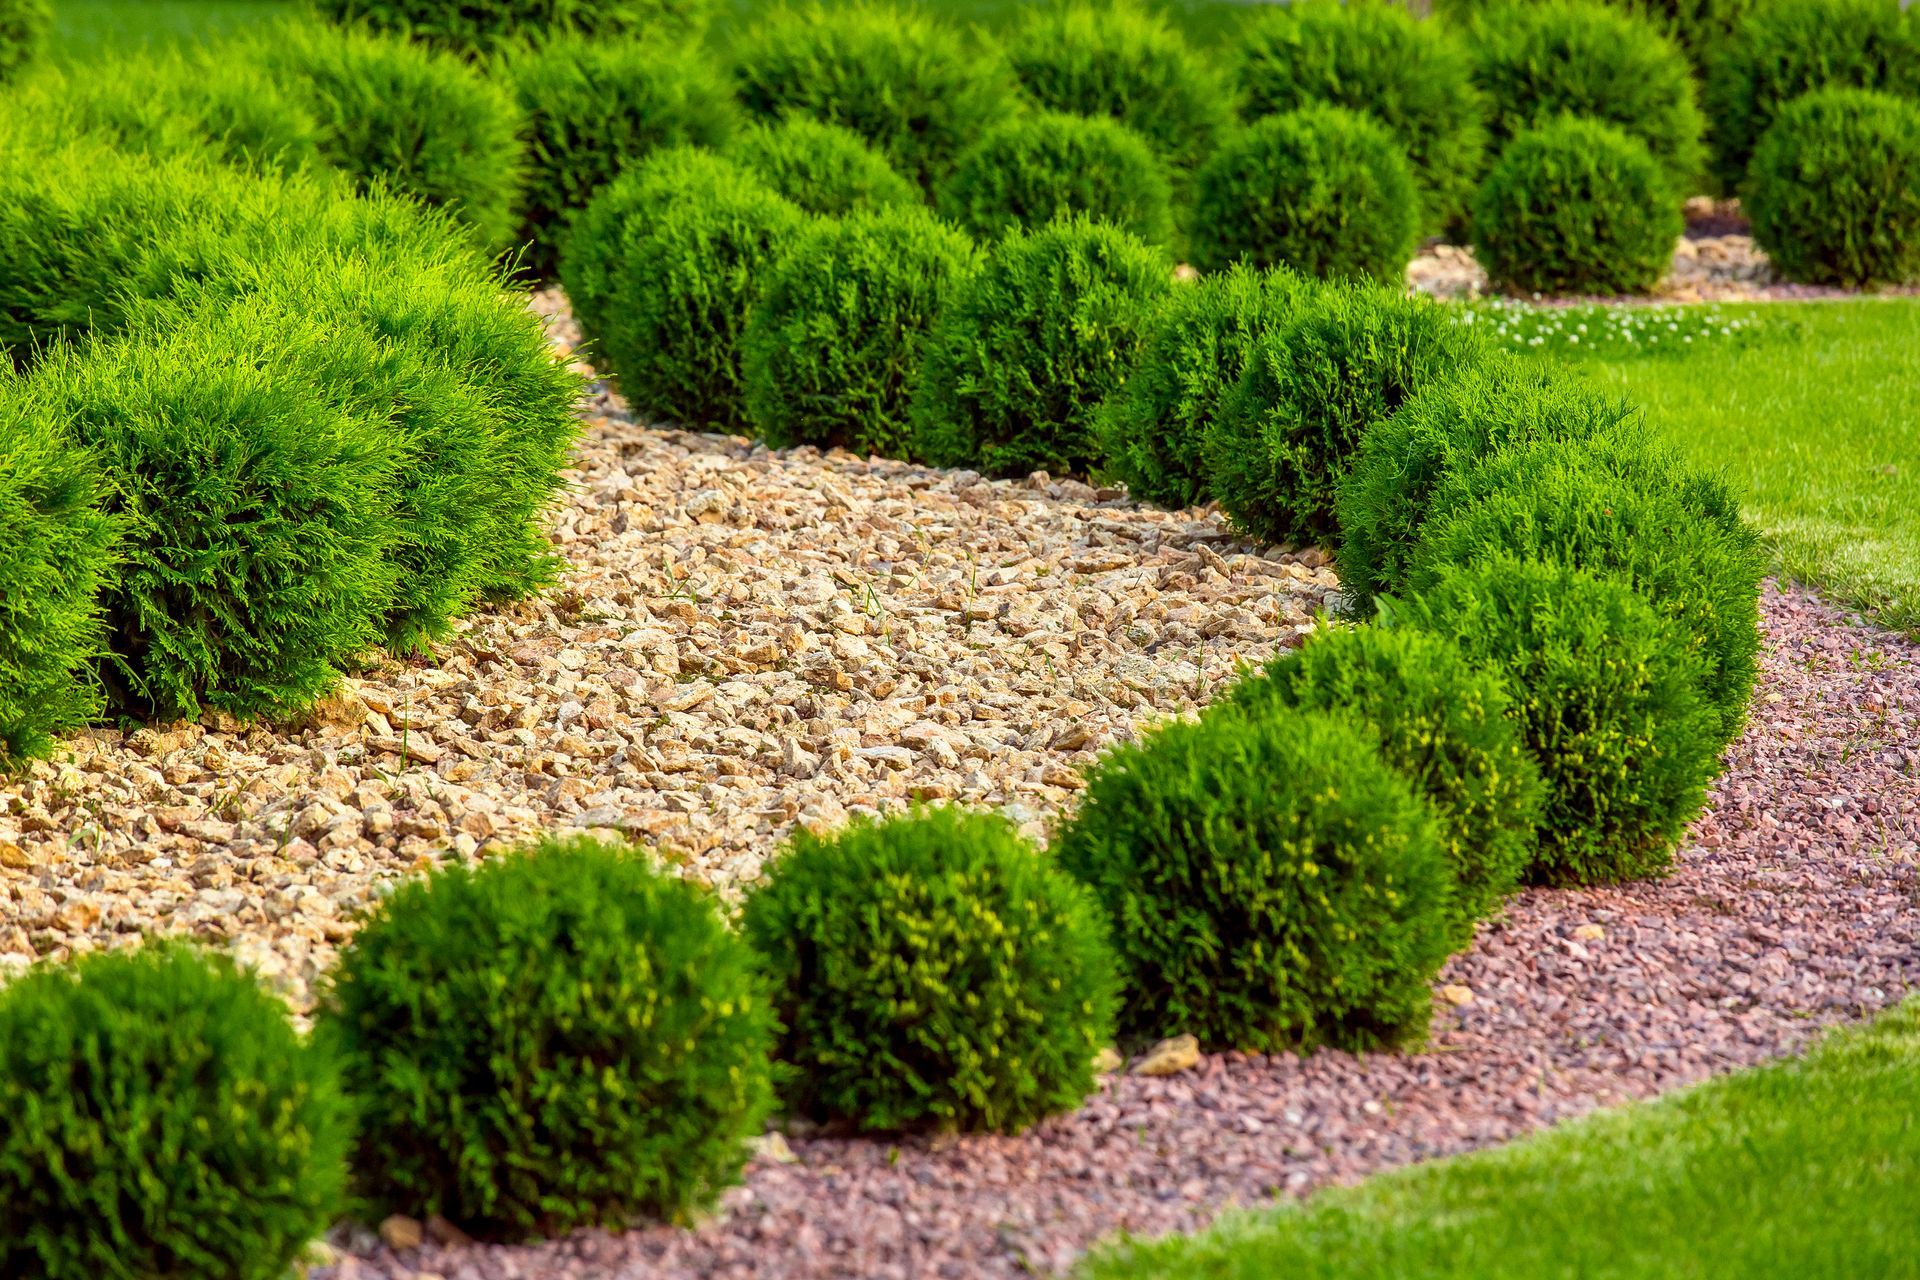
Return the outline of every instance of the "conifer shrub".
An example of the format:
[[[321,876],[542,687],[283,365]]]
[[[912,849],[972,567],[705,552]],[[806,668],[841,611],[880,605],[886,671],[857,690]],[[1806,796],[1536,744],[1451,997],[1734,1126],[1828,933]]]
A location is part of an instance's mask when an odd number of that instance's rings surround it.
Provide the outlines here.
[[[1530,863],[1544,792],[1538,769],[1522,744],[1501,677],[1471,664],[1455,644],[1425,632],[1365,626],[1324,631],[1230,688],[1230,703],[1256,715],[1284,714],[1288,709],[1345,713],[1364,722],[1376,734],[1382,759],[1404,776],[1434,807],[1455,883],[1449,943],[1456,950],[1470,943],[1477,923],[1495,912]]]
[[[1407,602],[1397,622],[1451,638],[1474,663],[1504,675],[1524,742],[1546,782],[1546,798],[1536,851],[1526,877],[1534,883],[1578,885],[1635,879],[1662,873],[1669,867],[1674,845],[1703,804],[1705,788],[1715,770],[1719,744],[1717,716],[1698,690],[1705,674],[1690,637],[1621,578],[1503,554],[1442,568],[1429,589]]]
[[[1035,229],[1063,215],[1078,214],[1116,226],[1151,244],[1166,244],[1173,232],[1171,189],[1164,164],[1142,138],[1114,120],[1046,112],[1019,117],[998,126],[961,154],[952,173],[939,186],[936,203],[943,214],[980,240],[994,240],[1013,228]]]
[[[1264,7],[1239,37],[1237,57],[1244,112],[1251,118],[1287,113],[1320,103],[1373,115],[1406,150],[1423,201],[1423,230],[1439,231],[1463,215],[1475,178],[1485,165],[1484,105],[1472,82],[1470,60],[1452,32],[1440,23],[1417,21],[1406,9],[1378,3],[1345,4],[1335,0],[1311,0]]]
[[[1047,1115],[1077,1107],[1095,1087],[1093,1057],[1112,1040],[1118,988],[1105,923],[1092,897],[998,816],[939,807],[881,823],[860,822],[826,839],[801,830],[744,907],[743,930],[773,983],[776,1014],[785,1029],[778,1056],[790,1069],[784,1092],[793,1112],[820,1120],[845,1120],[867,1130],[1021,1130]]]
[[[746,409],[756,432],[773,447],[811,444],[891,457],[906,457],[912,445],[911,401],[929,334],[949,298],[978,270],[978,255],[971,241],[918,205],[858,214],[817,224],[801,235],[771,273],[741,339]]]
[[[1607,123],[1565,116],[1510,141],[1474,198],[1472,231],[1475,253],[1494,285],[1513,292],[1622,294],[1646,292],[1664,275],[1684,226],[1683,211],[1644,144]]]
[[[0,1196],[0,1274],[44,1280],[91,1280],[103,1276],[231,1277],[235,1280],[279,1280],[344,1207],[351,1114],[333,1057],[297,1036],[281,1002],[231,963],[176,944],[153,942],[135,952],[96,953],[62,965],[42,964],[11,981],[0,1000]]]
[[[833,6],[812,0],[774,10],[737,40],[733,67],[737,95],[749,112],[769,120],[797,114],[848,127],[882,150],[897,168],[930,192],[972,140],[1018,110],[1016,83],[998,55],[971,47],[959,32],[917,10],[868,0]]]
[[[15,78],[22,67],[36,59],[51,24],[52,10],[48,0],[0,0],[0,85]]]
[[[520,208],[520,239],[527,247],[525,266],[540,279],[552,279],[563,234],[570,218],[612,179],[659,148],[684,145],[723,149],[734,134],[738,112],[725,76],[698,51],[661,42],[594,39],[571,35],[513,54],[503,68],[525,122],[527,176]]]
[[[1238,381],[1257,341],[1283,327],[1307,287],[1285,267],[1262,272],[1238,265],[1175,288],[1155,321],[1137,363],[1120,389],[1107,397],[1096,420],[1096,432],[1106,471],[1127,484],[1132,496],[1174,509],[1206,501],[1208,481],[1204,463],[1204,436]]]
[[[658,36],[685,42],[702,36],[711,18],[714,0],[490,0],[462,0],[454,5],[442,0],[317,0],[318,10],[343,25],[359,24],[471,57],[495,53],[512,44],[539,43],[570,35],[583,35],[612,40],[628,36]]]
[[[821,216],[840,217],[857,212],[897,206],[923,204],[924,196],[920,189],[894,169],[884,156],[851,129],[796,115],[774,124],[762,123],[742,131],[727,153],[736,163],[803,210]]]
[[[1367,434],[1426,388],[1480,362],[1487,349],[1474,331],[1455,324],[1442,306],[1390,286],[1345,282],[1326,285],[1302,300],[1286,324],[1256,341],[1243,373],[1206,434],[1203,445],[1211,489],[1237,530],[1270,543],[1331,543],[1337,534],[1336,499],[1351,457]]]
[[[1607,5],[1648,21],[1682,49],[1697,72],[1710,62],[1754,6],[1754,0],[1606,0]],[[1452,24],[1462,24],[1503,8],[1508,0],[1439,0],[1433,6],[1433,14]]]
[[[1781,273],[1793,280],[1850,286],[1907,282],[1920,275],[1920,104],[1867,90],[1831,89],[1814,91],[1786,105],[1762,137],[1747,176],[1743,206],[1751,220],[1755,239]]]
[[[1225,141],[1197,173],[1188,232],[1190,255],[1195,266],[1210,271],[1237,262],[1258,266],[1286,265],[1309,276],[1400,280],[1412,256],[1421,222],[1419,197],[1404,148],[1373,118],[1337,107],[1315,106],[1261,119]]]
[[[340,1048],[360,1114],[354,1168],[359,1191],[376,1208],[423,1218],[436,1213],[484,1238],[524,1239],[596,1224],[617,1228],[640,1218],[684,1219],[737,1179],[773,1101],[770,1053],[777,1026],[750,948],[726,927],[710,898],[681,878],[660,872],[621,846],[574,837],[546,840],[471,868],[455,864],[402,884],[367,919],[343,952],[320,1011],[321,1031]]]
[[[995,476],[1024,475],[1033,471],[1084,472],[1099,459],[1092,423],[1101,401],[1122,384],[1172,286],[1170,266],[1161,253],[1119,229],[1080,219],[1061,219],[1033,232],[1012,231],[950,300],[925,351],[912,409],[917,447],[935,465],[973,467]]]
[[[1334,713],[1274,708],[1264,715],[1221,706],[1194,722],[1169,722],[1139,742],[1110,751],[1089,774],[1082,807],[1055,841],[1061,866],[1090,886],[1108,913],[1123,978],[1122,1033],[1140,1039],[1190,1032],[1209,1048],[1273,1052],[1326,1045],[1359,1050],[1416,1038],[1428,1024],[1432,979],[1447,954],[1454,888],[1434,809],[1381,759],[1376,737],[1360,722]]]

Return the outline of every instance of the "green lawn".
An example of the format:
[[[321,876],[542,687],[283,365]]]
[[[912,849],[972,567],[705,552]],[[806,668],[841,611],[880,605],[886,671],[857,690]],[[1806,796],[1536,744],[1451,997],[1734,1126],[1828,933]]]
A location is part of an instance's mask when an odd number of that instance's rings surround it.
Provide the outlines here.
[[[1328,1190],[1298,1207],[1232,1218],[1209,1233],[1101,1253],[1084,1268],[1084,1280],[1270,1280],[1823,1280],[1909,1280],[1920,1275],[1920,998],[1868,1025],[1830,1038],[1807,1058],[1738,1074],[1653,1102],[1605,1112],[1501,1148],[1384,1174],[1352,1188]]]

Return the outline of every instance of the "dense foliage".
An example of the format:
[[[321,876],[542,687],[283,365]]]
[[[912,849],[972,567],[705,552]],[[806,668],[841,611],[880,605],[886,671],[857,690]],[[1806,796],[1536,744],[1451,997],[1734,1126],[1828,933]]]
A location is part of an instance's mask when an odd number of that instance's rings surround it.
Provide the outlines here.
[[[0,83],[5,83],[15,77],[23,66],[35,59],[51,22],[52,10],[49,0],[0,0]]]
[[[994,128],[960,156],[952,173],[938,186],[937,199],[941,213],[981,240],[994,240],[1013,228],[1035,229],[1063,215],[1078,214],[1118,227],[1151,244],[1166,244],[1173,231],[1171,187],[1165,167],[1144,139],[1113,119],[1042,112],[1022,116]]]
[[[710,18],[714,0],[458,0],[315,0],[320,11],[342,23],[363,25],[471,56],[491,53],[516,42],[540,42],[573,33],[602,38],[652,34],[684,40],[701,35]]]
[[[922,203],[924,193],[894,169],[887,159],[851,129],[794,115],[776,123],[761,123],[740,132],[727,152],[730,158],[801,209],[815,214],[838,218],[858,211]]]

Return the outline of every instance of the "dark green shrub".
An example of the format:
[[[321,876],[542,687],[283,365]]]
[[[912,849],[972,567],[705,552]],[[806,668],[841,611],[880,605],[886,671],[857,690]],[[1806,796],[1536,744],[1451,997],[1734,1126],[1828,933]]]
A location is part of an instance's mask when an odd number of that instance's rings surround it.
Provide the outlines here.
[[[1261,119],[1225,142],[1197,174],[1188,235],[1193,264],[1208,271],[1241,261],[1257,266],[1285,265],[1316,277],[1351,276],[1400,281],[1415,248],[1421,217],[1418,194],[1404,150],[1375,119],[1340,108],[1317,106]]]
[[[1703,67],[1730,37],[1754,4],[1754,0],[1604,0],[1609,6],[1648,21],[1683,49],[1696,69]],[[1510,0],[1440,0],[1432,6],[1435,15],[1456,23],[1470,20],[1506,7]]]
[[[710,899],[685,880],[656,871],[623,847],[577,838],[545,841],[472,869],[457,864],[399,886],[345,948],[321,1011],[322,1030],[340,1045],[360,1115],[355,1178],[374,1206],[421,1217],[437,1212],[477,1235],[515,1240],[595,1224],[618,1227],[641,1216],[678,1219],[706,1205],[738,1176],[772,1102],[770,1053],[776,1028],[751,950],[725,926]]]
[[[1471,942],[1476,923],[1496,911],[1530,862],[1543,798],[1541,778],[1511,719],[1509,694],[1496,674],[1472,666],[1454,644],[1424,632],[1364,626],[1322,632],[1230,689],[1230,702],[1254,715],[1273,715],[1292,709],[1349,713],[1376,733],[1382,758],[1433,804],[1456,884],[1449,942],[1456,950]]]
[[[1760,141],[1747,177],[1743,205],[1752,222],[1754,238],[1788,279],[1853,286],[1905,282],[1920,274],[1920,105],[1881,93],[1847,88],[1816,91],[1785,105]]]
[[[1441,24],[1417,21],[1406,9],[1379,3],[1343,3],[1338,0],[1308,0],[1264,7],[1239,35],[1238,76],[1249,118],[1287,113],[1320,103],[1373,115],[1405,149],[1422,195],[1424,229],[1440,230],[1463,215],[1475,178],[1484,166],[1484,105],[1472,83],[1470,62],[1464,49]]]
[[[1506,147],[1474,198],[1472,231],[1475,253],[1494,285],[1514,292],[1627,294],[1648,291],[1665,273],[1684,225],[1681,209],[1644,144],[1614,127],[1592,120],[1566,117],[1518,136]]]
[[[1496,352],[1479,364],[1429,386],[1363,436],[1338,495],[1339,579],[1351,609],[1364,617],[1378,595],[1406,591],[1409,561],[1431,509],[1436,488],[1496,450],[1540,440],[1584,441],[1619,427],[1634,412],[1626,399],[1603,393],[1565,365]]]
[[[0,1219],[0,1274],[44,1280],[94,1280],[98,1277],[229,1277],[233,1280],[279,1280],[343,1207],[351,1117],[333,1057],[298,1038],[280,1001],[227,960],[156,941],[137,952],[99,953],[64,966],[41,965],[11,982],[0,1002]]]
[[[1011,232],[946,306],[926,350],[912,411],[919,450],[937,465],[974,467],[994,475],[1024,475],[1033,471],[1084,472],[1099,459],[1092,423],[1101,401],[1121,385],[1171,288],[1170,266],[1160,253],[1117,228],[1075,219],[1057,221],[1032,233]]]
[[[556,40],[510,57],[504,70],[524,116],[528,178],[521,206],[521,240],[529,245],[525,265],[541,279],[553,277],[565,226],[607,182],[660,147],[683,145],[723,148],[733,134],[738,114],[727,80],[697,51],[641,41],[590,39],[578,36]]]
[[[1530,880],[1555,884],[1586,884],[1656,875],[1669,867],[1673,846],[1702,805],[1719,749],[1716,715],[1698,692],[1703,673],[1689,638],[1622,580],[1563,566],[1500,556],[1445,569],[1431,589],[1405,605],[1399,621],[1453,639],[1471,660],[1505,675],[1523,738],[1546,783],[1546,804]]]
[[[1563,0],[1535,6],[1506,7],[1473,26],[1470,36],[1476,83],[1487,100],[1491,150],[1499,156],[1513,139],[1569,115],[1610,124],[1645,144],[1657,162],[1675,202],[1697,192],[1705,165],[1704,126],[1688,61],[1657,27],[1640,17],[1582,0]]]
[[[21,67],[36,58],[51,23],[52,10],[48,0],[0,0],[0,84],[15,77]]]
[[[1093,1057],[1113,1039],[1117,979],[1104,921],[1091,897],[999,816],[939,807],[883,823],[858,823],[828,839],[801,830],[744,907],[743,934],[761,956],[775,988],[775,1010],[785,1031],[778,1057],[792,1068],[785,1091],[793,1111],[822,1120],[848,1120],[868,1130],[980,1129],[1016,1132],[1052,1113],[1076,1108],[1095,1087]]]
[[[1162,15],[1125,0],[1114,3],[1076,3],[1028,6],[1022,21],[1006,40],[1007,61],[1028,96],[1045,109],[1085,116],[1114,118],[1145,138],[1165,161],[1185,171],[1198,165],[1232,126],[1231,96],[1207,63]]]
[[[1895,0],[1765,0],[1740,24],[1732,39],[1709,62],[1705,98],[1713,125],[1715,165],[1726,190],[1739,191],[1754,152],[1776,116],[1789,103],[1810,91],[1827,88],[1856,88],[1883,91],[1908,100],[1920,100],[1920,23]]]
[[[1336,497],[1351,457],[1367,433],[1427,387],[1484,359],[1485,347],[1474,332],[1456,324],[1443,306],[1388,286],[1349,282],[1327,285],[1302,300],[1286,324],[1256,341],[1240,380],[1226,398],[1203,443],[1211,490],[1236,528],[1255,538],[1274,543],[1331,543],[1337,532]]]
[[[1428,1024],[1432,978],[1447,954],[1454,887],[1432,807],[1380,758],[1375,737],[1357,721],[1328,713],[1274,709],[1264,715],[1221,706],[1195,722],[1170,722],[1141,741],[1112,750],[1090,773],[1082,807],[1056,840],[1060,864],[1091,887],[1109,915],[1124,981],[1121,1027],[1131,1037],[1192,1033],[1207,1047],[1269,1052],[1326,1045],[1359,1049],[1416,1038]]]
[[[1264,272],[1239,265],[1176,287],[1155,321],[1137,363],[1120,390],[1106,397],[1095,423],[1105,470],[1128,485],[1132,496],[1174,509],[1205,502],[1208,492],[1203,446],[1205,433],[1240,378],[1256,341],[1283,326],[1304,290],[1299,278],[1283,267]]]
[[[632,35],[657,35],[685,41],[700,37],[710,20],[713,0],[458,0],[316,0],[320,11],[340,23],[357,23],[467,55],[487,54],[513,42],[540,42],[574,33],[609,39]]]
[[[994,128],[960,156],[952,173],[940,184],[936,199],[942,213],[978,238],[992,241],[1013,228],[1035,229],[1061,215],[1077,213],[1112,224],[1152,244],[1166,244],[1172,233],[1171,190],[1164,164],[1141,137],[1112,119],[1073,116],[1048,112],[1017,118]]]
[[[806,212],[839,218],[858,211],[923,203],[923,193],[889,164],[886,158],[850,129],[795,115],[776,124],[759,124],[741,133],[729,151],[730,158]]]
[[[737,95],[750,112],[771,120],[794,113],[848,127],[881,149],[898,169],[930,191],[970,141],[1018,109],[1013,77],[998,58],[971,49],[961,35],[918,10],[858,0],[850,4],[830,6],[818,3],[776,9],[742,36],[735,46],[734,72]]]
[[[741,339],[746,408],[761,437],[776,448],[804,444],[845,447],[859,453],[903,458],[911,448],[910,403],[928,336],[950,296],[979,268],[973,243],[920,206],[866,212],[819,224],[799,237],[768,279]]]

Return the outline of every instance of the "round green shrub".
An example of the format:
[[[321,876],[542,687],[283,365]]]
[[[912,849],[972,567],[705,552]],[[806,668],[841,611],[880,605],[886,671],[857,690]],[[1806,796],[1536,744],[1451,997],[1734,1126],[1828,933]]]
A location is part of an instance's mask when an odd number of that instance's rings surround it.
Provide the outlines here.
[[[1259,120],[1225,142],[1197,174],[1188,237],[1194,266],[1213,271],[1238,261],[1257,266],[1286,265],[1310,276],[1401,280],[1414,251],[1421,220],[1418,193],[1403,149],[1377,120],[1338,107],[1316,106]]]
[[[1106,471],[1127,484],[1132,496],[1174,509],[1202,503],[1209,496],[1203,446],[1205,433],[1240,378],[1257,340],[1283,327],[1303,292],[1302,281],[1285,267],[1263,272],[1238,265],[1187,284],[1177,285],[1153,325],[1136,364],[1121,388],[1107,397],[1096,419],[1096,432]]]
[[[1337,533],[1337,493],[1353,454],[1367,434],[1425,388],[1483,360],[1486,348],[1475,332],[1453,322],[1445,307],[1390,286],[1345,282],[1324,286],[1302,300],[1285,326],[1256,340],[1243,372],[1202,440],[1210,488],[1233,525],[1249,536],[1273,543],[1332,543]]]
[[[1025,93],[1042,108],[1076,115],[1114,118],[1147,140],[1163,159],[1180,170],[1190,170],[1202,162],[1233,124],[1230,94],[1206,61],[1161,14],[1126,0],[1098,4],[1078,0],[1069,4],[1027,6],[1022,21],[1006,39],[1006,59]]]
[[[235,1280],[278,1280],[345,1206],[346,1156],[352,1120],[334,1059],[295,1034],[283,1004],[225,958],[207,957],[178,944],[153,942],[136,952],[97,953],[62,966],[40,965],[12,982],[0,998],[0,1193],[0,1274],[44,1280],[91,1280],[103,1276],[231,1277]]]
[[[1244,112],[1251,118],[1287,113],[1322,103],[1374,116],[1405,149],[1422,195],[1423,228],[1438,231],[1462,216],[1475,178],[1484,166],[1484,105],[1472,82],[1470,62],[1464,49],[1442,24],[1417,21],[1406,9],[1378,3],[1345,4],[1338,0],[1305,0],[1299,3],[1265,6],[1239,37],[1237,57]]]
[[[1099,459],[1092,425],[1100,402],[1121,385],[1172,287],[1170,266],[1159,252],[1117,228],[1077,219],[1061,219],[1031,233],[1014,231],[998,244],[984,265],[952,296],[925,351],[912,411],[918,449],[936,465],[974,467],[993,475],[1015,476],[1037,471],[1084,472]]]
[[[678,1219],[706,1206],[738,1176],[773,1102],[770,1055],[776,1027],[752,951],[724,925],[711,899],[681,878],[657,872],[621,846],[577,837],[546,840],[473,869],[455,864],[399,886],[345,948],[320,1012],[322,1030],[341,1047],[349,1088],[360,1104],[356,1173],[361,1192],[378,1208],[423,1218],[436,1212],[483,1238],[522,1239],[593,1225],[619,1227],[640,1217]]]
[[[15,78],[22,66],[36,59],[51,24],[52,10],[48,0],[0,0],[0,84]]]
[[[1534,6],[1507,6],[1472,27],[1470,36],[1475,81],[1487,101],[1491,152],[1500,156],[1514,139],[1567,115],[1609,124],[1642,142],[1653,155],[1674,202],[1697,193],[1705,166],[1704,121],[1697,103],[1691,67],[1679,50],[1648,20],[1585,0],[1563,0]]]
[[[1230,702],[1254,715],[1270,715],[1293,709],[1346,713],[1365,722],[1377,734],[1382,760],[1402,773],[1434,806],[1455,881],[1449,942],[1456,950],[1470,943],[1477,922],[1493,913],[1515,886],[1531,858],[1544,793],[1539,774],[1510,717],[1510,698],[1498,675],[1477,668],[1448,640],[1422,632],[1366,626],[1324,631],[1231,688]]]
[[[458,0],[316,0],[319,11],[342,24],[359,24],[469,56],[492,53],[511,43],[535,43],[575,34],[614,39],[634,35],[659,35],[687,42],[702,35],[710,21],[714,0]]]
[[[776,124],[759,124],[739,134],[728,154],[735,162],[804,211],[836,218],[864,210],[923,203],[923,193],[893,168],[885,157],[850,129],[794,115]]]
[[[1627,294],[1648,291],[1665,273],[1684,225],[1681,208],[1644,145],[1624,132],[1597,121],[1566,117],[1516,137],[1506,148],[1475,195],[1472,228],[1475,253],[1493,285],[1513,292]]]
[[[759,435],[774,447],[808,444],[892,457],[905,457],[912,445],[911,402],[928,336],[950,296],[978,269],[978,256],[970,240],[919,206],[863,213],[819,224],[800,236],[769,277],[741,338],[746,410]]]
[[[1895,0],[1765,0],[1746,18],[1708,66],[1705,99],[1713,122],[1714,163],[1724,188],[1737,192],[1745,181],[1752,156],[1774,119],[1787,104],[1816,89],[1855,88],[1882,91],[1910,101],[1920,100],[1920,21]]]
[[[686,144],[721,149],[733,135],[738,114],[726,78],[696,50],[642,41],[591,39],[575,36],[555,40],[509,57],[503,69],[525,120],[527,179],[520,208],[520,238],[527,246],[526,266],[539,278],[552,279],[567,222],[609,181],[659,148]]]
[[[792,1068],[784,1093],[793,1111],[820,1120],[846,1120],[866,1130],[1021,1130],[1047,1115],[1077,1107],[1095,1087],[1093,1057],[1111,1042],[1117,1003],[1115,964],[1103,920],[1091,896],[998,816],[938,807],[882,823],[858,823],[827,839],[801,831],[745,905],[742,928],[774,984],[776,1013],[785,1030],[778,1057]]]
[[[769,120],[797,114],[848,127],[882,150],[897,168],[929,190],[950,170],[959,153],[978,136],[1017,110],[1017,95],[1012,77],[998,57],[976,51],[956,32],[916,9],[860,0],[839,6],[816,3],[778,8],[745,33],[735,45],[734,73],[737,96],[749,111]]]
[[[1363,436],[1337,498],[1338,567],[1341,590],[1355,614],[1366,615],[1379,595],[1406,591],[1410,558],[1431,511],[1435,489],[1495,450],[1539,440],[1583,441],[1607,433],[1628,420],[1633,411],[1627,399],[1603,393],[1566,365],[1503,353],[1492,353],[1481,363],[1432,384]]]
[[[1141,1039],[1189,1032],[1207,1047],[1271,1052],[1327,1045],[1358,1050],[1415,1038],[1428,1025],[1433,977],[1447,954],[1454,886],[1432,807],[1380,758],[1376,737],[1357,721],[1325,712],[1272,710],[1262,715],[1222,706],[1194,722],[1170,722],[1140,742],[1112,750],[1089,774],[1083,805],[1056,841],[1060,865],[1091,887],[1108,914],[1123,976],[1122,1032]]]
[[[1017,118],[994,128],[961,155],[953,171],[938,187],[937,204],[943,214],[978,238],[992,241],[1013,228],[1035,229],[1062,215],[1077,213],[1119,227],[1152,244],[1166,244],[1173,231],[1171,190],[1164,164],[1141,137],[1114,120],[1046,112]]]
[[[1607,5],[1650,22],[1684,51],[1695,68],[1700,68],[1727,41],[1754,5],[1755,0],[1606,0]],[[1507,6],[1512,0],[1438,0],[1432,7],[1435,15],[1450,23],[1466,23]]]
[[[1793,280],[1850,286],[1907,282],[1920,275],[1920,104],[1867,90],[1832,89],[1813,92],[1784,106],[1761,140],[1748,173],[1743,204],[1751,220],[1755,240],[1784,275]]]
[[[1532,882],[1578,885],[1632,879],[1660,873],[1670,865],[1673,846],[1700,808],[1716,765],[1719,743],[1715,713],[1698,692],[1703,672],[1689,637],[1622,580],[1566,566],[1503,555],[1444,569],[1431,589],[1409,601],[1399,621],[1453,639],[1471,660],[1504,675],[1524,741],[1546,783],[1546,801],[1535,859],[1527,874]]]

